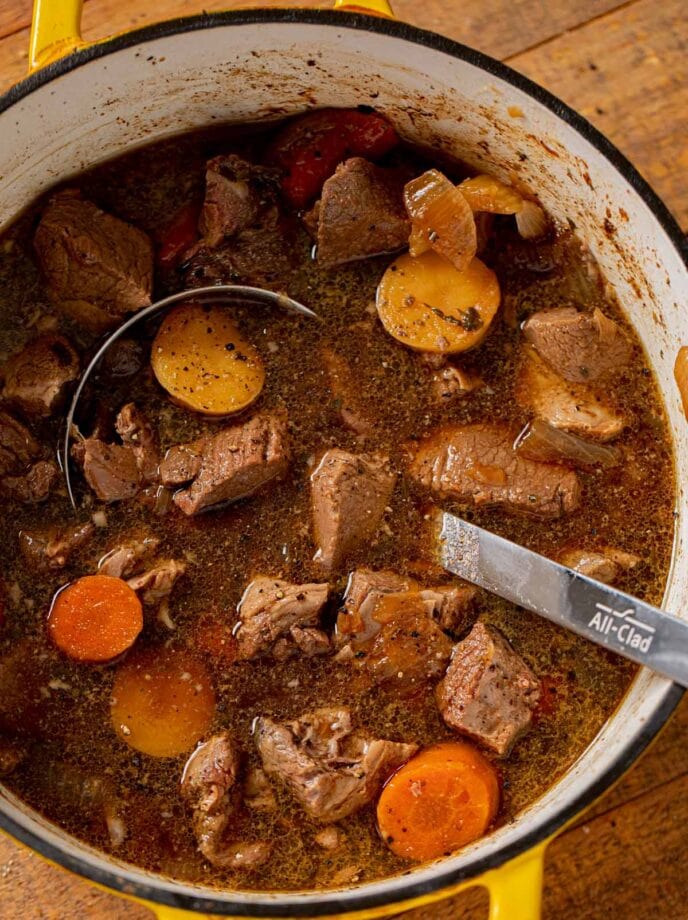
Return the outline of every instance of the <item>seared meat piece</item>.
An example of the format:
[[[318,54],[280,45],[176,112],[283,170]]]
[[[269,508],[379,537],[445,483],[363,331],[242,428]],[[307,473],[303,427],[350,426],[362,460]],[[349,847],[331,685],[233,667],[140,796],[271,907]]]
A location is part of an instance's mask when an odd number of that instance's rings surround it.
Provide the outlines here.
[[[169,596],[176,582],[186,571],[186,563],[172,559],[166,559],[160,561],[144,572],[128,579],[127,584],[135,591],[140,594],[142,600],[145,604],[153,606],[161,602]]]
[[[25,426],[8,414],[0,411],[0,493],[9,498],[28,504],[38,503],[47,499],[51,489],[59,477],[59,472],[54,462],[40,459],[41,447]]]
[[[198,469],[189,488],[175,494],[174,501],[185,514],[192,515],[220,503],[232,502],[248,496],[286,472],[289,460],[286,414],[277,412],[259,414],[245,422],[235,424],[193,444],[185,445],[186,449],[200,456],[200,464],[190,463],[187,469]],[[168,459],[163,464],[163,484],[170,483]]]
[[[197,476],[201,469],[203,448],[207,442],[207,439],[201,439],[187,444],[175,445],[168,450],[159,467],[159,473],[161,481],[165,486],[170,487],[184,485]]]
[[[249,659],[275,653],[275,643],[280,639],[284,640],[278,649],[279,657],[286,657],[290,649],[295,652],[297,646],[307,654],[321,654],[329,650],[329,639],[319,628],[320,615],[328,597],[330,587],[326,584],[292,584],[276,579],[262,576],[253,580],[244,593],[238,607],[240,622],[236,635],[238,643],[238,658]]]
[[[539,699],[540,686],[536,677],[499,631],[478,621],[467,638],[455,647],[451,663],[436,692],[439,708],[446,723],[452,728],[479,742],[500,756],[507,756],[515,742],[526,732],[531,722],[533,710]]]
[[[142,231],[103,211],[91,202],[81,199],[77,193],[66,191],[53,196],[44,211],[34,238],[36,253],[47,282],[50,297],[60,309],[91,329],[100,330],[116,324],[126,315],[151,303],[153,255],[150,239]]]
[[[52,488],[59,478],[59,471],[55,463],[48,461],[39,461],[32,465],[26,474],[22,476],[5,476],[0,482],[0,491],[6,496],[26,504],[36,504],[45,501],[48,497]]]
[[[292,235],[291,228],[281,215],[278,207],[279,187],[279,171],[252,164],[235,155],[216,157],[208,162],[206,174],[206,195],[198,226],[204,238],[184,255],[190,285],[202,285],[235,279],[255,283],[264,282],[290,271],[292,264],[290,242]]]
[[[403,202],[403,187],[407,177],[395,171],[379,167],[360,157],[353,157],[341,164],[323,186],[322,197],[306,220],[313,227],[317,220],[317,260],[324,267],[333,267],[351,261],[398,250],[408,245],[410,226]]]
[[[371,416],[369,408],[364,405],[360,397],[360,381],[356,377],[347,361],[331,348],[327,346],[323,348],[322,354],[330,388],[341,419],[344,425],[355,434],[363,435],[370,433],[375,428],[375,422]]]
[[[425,588],[421,587],[415,579],[389,571],[373,571],[365,569],[356,569],[350,576],[344,598],[344,606],[337,619],[337,639],[340,646],[344,641],[365,642],[378,633],[382,624],[376,616],[380,609],[380,603],[386,595],[400,596],[405,593],[417,594],[427,615],[443,629],[460,632],[469,628],[473,621],[472,607],[477,591],[473,586],[466,584],[451,584]]]
[[[452,499],[479,507],[487,505],[502,507],[509,511],[545,518],[558,518],[577,509],[580,499],[580,484],[575,472],[559,465],[541,463],[525,459],[512,449],[515,433],[505,425],[476,423],[465,425],[450,425],[441,428],[419,445],[409,469],[409,475],[415,482],[429,490],[435,499]]]
[[[274,205],[279,185],[279,172],[275,169],[254,165],[235,155],[213,157],[206,165],[206,193],[199,224],[205,245],[212,248],[228,238],[254,225],[263,209]]]
[[[0,476],[24,472],[31,462],[40,455],[40,446],[26,427],[7,413],[0,411]]]
[[[89,542],[95,532],[95,525],[90,521],[74,525],[50,525],[41,529],[23,530],[19,532],[19,543],[20,549],[27,563],[41,571],[57,570],[65,566],[73,554]]]
[[[430,616],[442,629],[457,633],[462,633],[472,626],[475,620],[474,602],[477,595],[477,590],[474,586],[467,584],[456,585],[450,584],[420,589],[420,595],[426,606],[431,605]]]
[[[287,785],[294,796],[310,816],[325,823],[337,821],[353,813],[373,800],[389,775],[411,757],[418,749],[417,744],[405,744],[371,738],[363,732],[354,732],[348,708],[322,708],[305,714],[292,722],[280,723],[266,717],[257,719],[255,735],[257,746],[267,774],[278,778]]]
[[[269,844],[262,842],[249,843],[233,842],[227,839],[232,820],[239,805],[240,794],[237,784],[239,769],[239,754],[229,733],[221,732],[213,736],[197,748],[186,763],[181,782],[181,794],[193,812],[193,827],[199,849],[205,858],[216,867],[236,869],[254,869],[264,863],[271,853]]]
[[[116,544],[103,555],[98,564],[98,574],[121,578],[129,577],[137,572],[148,558],[157,548],[160,542],[159,538],[145,531],[135,531],[118,540]]]
[[[636,567],[641,560],[638,556],[609,547],[599,551],[589,551],[577,549],[568,549],[559,554],[558,561],[564,565],[588,577],[611,585],[618,579],[620,569],[628,570]]]
[[[522,407],[533,412],[554,427],[579,435],[602,441],[607,441],[617,436],[625,426],[624,418],[603,402],[585,385],[567,382],[550,368],[532,347],[526,345],[516,383],[516,399]]]
[[[352,641],[351,663],[370,677],[375,684],[391,687],[400,693],[414,692],[425,683],[436,679],[443,675],[451,656],[452,642],[432,619],[420,593],[408,591],[398,594],[387,594],[381,598],[376,608],[375,617],[380,626],[373,638],[365,642]]]
[[[119,411],[115,424],[116,430],[122,440],[124,446],[132,450],[143,481],[149,483],[157,480],[160,460],[157,434],[148,420],[133,403],[128,403]]]
[[[79,377],[80,359],[69,341],[64,336],[45,334],[31,341],[19,352],[10,358],[5,367],[4,398],[29,416],[47,417],[62,406],[68,385]]]
[[[483,381],[478,377],[454,365],[449,365],[435,371],[432,377],[432,391],[435,402],[441,405],[449,402],[457,397],[466,395],[478,389],[484,385]]]
[[[16,740],[4,737],[0,734],[0,778],[7,776],[13,772],[28,756],[28,747]]]
[[[141,475],[134,452],[128,447],[106,443],[97,438],[91,437],[75,443],[72,448],[72,455],[82,467],[85,479],[100,501],[111,502],[133,498],[138,492],[141,485]]]
[[[314,842],[327,851],[332,851],[340,847],[344,840],[344,836],[339,828],[333,825],[324,828],[314,836]]]
[[[633,347],[619,326],[596,308],[592,313],[580,312],[573,307],[558,307],[540,311],[532,315],[523,326],[524,338],[533,345],[539,354],[557,373],[570,382],[581,383],[609,376],[625,368],[631,360]]]
[[[317,547],[315,558],[326,572],[333,570],[362,542],[373,537],[377,530],[395,485],[396,475],[390,467],[388,458],[380,454],[356,455],[336,448],[327,451],[311,476],[311,496],[315,536]]]

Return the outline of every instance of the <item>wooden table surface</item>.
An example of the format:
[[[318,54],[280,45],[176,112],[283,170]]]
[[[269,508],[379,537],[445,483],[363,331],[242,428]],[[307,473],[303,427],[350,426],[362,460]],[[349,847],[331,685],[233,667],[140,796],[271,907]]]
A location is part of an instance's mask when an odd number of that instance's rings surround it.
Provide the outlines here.
[[[400,18],[451,37],[501,59],[554,92],[600,128],[628,156],[661,195],[684,229],[688,232],[688,20],[685,0],[404,0],[392,0]],[[544,920],[664,920],[688,920],[688,703],[687,697],[660,739],[616,788],[550,846],[547,857],[544,898]],[[8,839],[0,839],[0,919],[5,920],[152,920],[151,912],[100,892],[75,877],[51,867]],[[84,37],[94,38],[157,20],[198,12],[202,3],[189,0],[163,0],[145,5],[138,0],[85,0]],[[21,78],[26,70],[31,0],[0,0],[0,92]],[[436,907],[403,915],[406,920],[482,920],[486,915],[486,895],[478,888]],[[212,0],[202,5],[205,10],[255,6],[259,3]],[[296,2],[291,6],[328,7],[328,2]]]

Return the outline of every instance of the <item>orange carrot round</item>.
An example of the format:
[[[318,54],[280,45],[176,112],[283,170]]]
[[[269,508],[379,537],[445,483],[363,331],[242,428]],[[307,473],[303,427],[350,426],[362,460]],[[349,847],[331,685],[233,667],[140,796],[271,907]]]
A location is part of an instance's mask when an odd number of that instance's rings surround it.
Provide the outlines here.
[[[473,746],[464,742],[447,742],[423,750],[398,770],[384,787],[378,803],[377,817],[380,834],[391,850],[400,857],[418,861],[428,861],[451,853],[484,835],[497,814],[500,796],[497,774],[490,762]]]
[[[114,659],[133,645],[143,627],[143,614],[141,602],[136,594],[122,579],[103,575],[94,575],[80,578],[59,592],[55,597],[48,616],[48,631],[55,645],[72,659],[83,662],[100,663]]]
[[[113,685],[111,703],[111,718],[113,727],[122,740],[138,751],[155,757],[172,757],[190,750],[209,728],[215,711],[216,700],[210,677],[202,663],[188,652],[160,647],[144,650],[127,659],[118,669]]]

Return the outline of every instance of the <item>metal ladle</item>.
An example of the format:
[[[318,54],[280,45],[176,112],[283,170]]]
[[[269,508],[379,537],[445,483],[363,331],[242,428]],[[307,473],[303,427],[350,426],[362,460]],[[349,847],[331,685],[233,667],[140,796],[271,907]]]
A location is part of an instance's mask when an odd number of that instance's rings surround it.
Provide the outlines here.
[[[70,451],[74,419],[81,396],[90,377],[108,350],[116,341],[137,324],[180,302],[247,303],[259,303],[278,307],[288,312],[314,319],[319,319],[318,315],[309,308],[284,294],[250,286],[221,284],[182,291],[160,300],[134,314],[105,339],[83,372],[72,398],[66,417],[66,425],[63,443],[60,452],[60,463],[65,479],[69,499],[73,508],[77,508],[72,489]]]

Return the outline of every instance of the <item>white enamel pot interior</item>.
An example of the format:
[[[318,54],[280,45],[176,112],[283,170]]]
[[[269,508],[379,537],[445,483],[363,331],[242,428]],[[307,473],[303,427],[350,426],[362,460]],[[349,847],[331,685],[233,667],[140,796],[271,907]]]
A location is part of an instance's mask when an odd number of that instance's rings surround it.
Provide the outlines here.
[[[589,125],[548,94],[496,62],[448,40],[394,22],[362,16],[296,11],[268,11],[195,17],[134,32],[70,55],[11,90],[0,102],[0,226],[8,222],[49,186],[135,146],[213,123],[282,116],[313,106],[354,106],[367,102],[388,115],[404,137],[450,151],[478,169],[517,179],[532,187],[551,214],[574,223],[583,239],[587,241],[640,336],[660,382],[675,441],[679,483],[688,482],[688,432],[671,371],[677,351],[688,339],[688,276],[679,231],[662,204],[623,158]],[[158,902],[211,913],[256,916],[322,916],[398,903],[479,875],[548,836],[616,779],[655,735],[676,704],[682,691],[664,680],[642,671],[619,709],[568,773],[518,819],[452,858],[399,877],[347,889],[336,893],[225,893],[188,885],[132,868],[87,847],[42,819],[7,792],[0,796],[0,825],[50,858],[105,885]],[[688,587],[685,502],[680,490],[674,560],[664,602],[667,609],[680,615]]]

